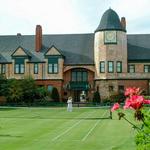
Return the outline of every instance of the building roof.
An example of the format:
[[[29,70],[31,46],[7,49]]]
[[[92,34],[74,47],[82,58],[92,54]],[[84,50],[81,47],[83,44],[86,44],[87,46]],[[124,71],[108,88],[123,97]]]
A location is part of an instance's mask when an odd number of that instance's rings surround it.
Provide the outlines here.
[[[114,11],[115,10],[109,9],[105,11],[102,17],[99,25],[95,31],[95,32],[99,31],[108,30],[116,30],[125,31],[125,28],[124,30],[120,22],[120,20],[118,14]]]
[[[65,64],[94,64],[94,35],[93,33],[91,34],[75,34],[55,35],[43,35],[42,37],[43,41],[42,44],[42,48],[40,52],[36,52],[35,49],[35,36],[33,35],[5,36],[0,36],[0,63],[7,63],[12,62],[12,60],[11,56],[13,53],[19,46],[23,48],[28,54],[29,51],[31,58],[30,62],[43,62],[45,57],[44,55],[47,50],[53,45],[65,56]]]
[[[27,54],[29,54],[31,58],[28,62],[43,62],[44,60],[45,54],[49,48],[53,45],[60,51],[63,56],[65,56],[65,64],[68,65],[87,65],[89,64],[94,65],[94,33],[90,33],[92,34],[75,34],[53,35],[43,35],[43,43],[42,48],[40,52],[36,52],[35,49],[35,36],[33,35],[9,36],[0,36],[0,63],[11,63],[12,61],[12,56],[11,56],[13,53],[19,46],[23,48]],[[150,34],[129,34],[131,35],[127,35],[128,51],[128,61],[150,61]]]
[[[127,38],[128,46],[127,44],[128,48],[128,61],[149,61],[150,63],[150,34],[130,34],[132,35],[128,35]]]

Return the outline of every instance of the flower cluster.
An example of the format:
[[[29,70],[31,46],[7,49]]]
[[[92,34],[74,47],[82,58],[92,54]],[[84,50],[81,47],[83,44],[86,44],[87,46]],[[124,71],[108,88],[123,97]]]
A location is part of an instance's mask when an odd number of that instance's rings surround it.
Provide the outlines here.
[[[139,94],[141,94],[142,90],[139,89],[141,88],[137,88],[133,87],[134,88],[126,88],[125,93],[124,93],[127,97],[125,101],[125,105],[122,107],[125,109],[131,109],[135,110],[135,118],[138,120],[142,120],[143,116],[141,112],[141,108],[142,108],[144,104],[150,104],[150,100],[145,100],[143,96]],[[120,104],[119,103],[115,103],[111,109],[112,113],[115,109],[116,110],[120,108]]]
[[[111,109],[111,113],[112,112],[119,109],[118,116],[120,121],[121,117],[122,118],[128,122],[135,130],[136,128],[137,134],[135,138],[136,142],[136,143],[138,150],[148,150],[150,147],[150,111],[147,109],[143,109],[144,104],[150,104],[150,100],[146,100],[142,94],[141,96],[142,90],[139,89],[141,88],[137,88],[133,87],[135,88],[127,88],[125,91],[124,95],[126,96],[125,105],[123,107],[124,111],[126,109],[130,109],[134,110],[134,116],[136,120],[141,121],[140,125],[138,125],[138,126],[133,123],[126,118],[125,115],[119,108],[121,108],[120,104],[119,103],[115,103]]]

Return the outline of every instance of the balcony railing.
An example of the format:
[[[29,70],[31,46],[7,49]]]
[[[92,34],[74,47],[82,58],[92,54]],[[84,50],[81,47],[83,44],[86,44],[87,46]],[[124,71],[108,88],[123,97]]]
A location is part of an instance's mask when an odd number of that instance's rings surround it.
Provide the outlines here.
[[[73,81],[70,81],[67,87],[69,90],[85,90],[83,91],[88,90],[90,89],[90,84],[88,82],[84,81],[77,82]]]

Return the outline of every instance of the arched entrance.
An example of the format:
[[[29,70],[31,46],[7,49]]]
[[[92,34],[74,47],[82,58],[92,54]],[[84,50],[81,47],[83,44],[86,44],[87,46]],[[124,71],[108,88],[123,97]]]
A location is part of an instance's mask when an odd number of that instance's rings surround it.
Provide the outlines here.
[[[65,76],[66,82],[65,80],[67,87],[66,85],[67,93],[69,93],[68,96],[72,96],[73,97],[73,101],[76,102],[84,101],[84,100],[88,99],[91,87],[91,84],[93,84],[93,79],[94,75],[93,72],[88,70],[84,68],[73,68],[75,69],[70,69],[70,70],[66,72]]]

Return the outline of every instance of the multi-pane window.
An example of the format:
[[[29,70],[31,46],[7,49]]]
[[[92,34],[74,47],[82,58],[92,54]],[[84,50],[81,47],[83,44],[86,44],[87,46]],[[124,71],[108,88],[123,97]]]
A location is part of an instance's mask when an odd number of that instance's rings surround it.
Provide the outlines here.
[[[88,79],[88,74],[86,70],[80,69],[74,69],[71,74],[72,80],[73,81],[78,82],[83,81],[87,81]]]
[[[145,73],[149,73],[150,71],[150,65],[144,65],[144,71]]]
[[[38,74],[38,63],[34,63],[34,74]]]
[[[121,61],[117,61],[116,64],[116,69],[117,73],[121,73],[122,71],[122,62]]]
[[[100,73],[104,73],[105,71],[105,63],[106,62],[102,61],[100,63]]]
[[[14,70],[16,74],[22,74],[26,71],[25,70],[24,58],[15,58],[15,63]]]
[[[1,64],[1,73],[4,74],[6,73],[6,64]]]
[[[128,72],[130,73],[134,73],[135,71],[135,65],[131,64],[133,65],[128,65]]]
[[[48,73],[58,73],[58,58],[48,58]]]
[[[83,71],[82,74],[82,81],[87,81],[88,79],[88,73],[85,71]]]
[[[114,62],[110,61],[108,61],[108,72],[110,73],[114,72]]]
[[[56,64],[54,64],[54,73],[58,73],[58,63]]]
[[[72,71],[71,77],[72,75],[72,81],[76,81],[76,76],[77,76],[75,71]]]

